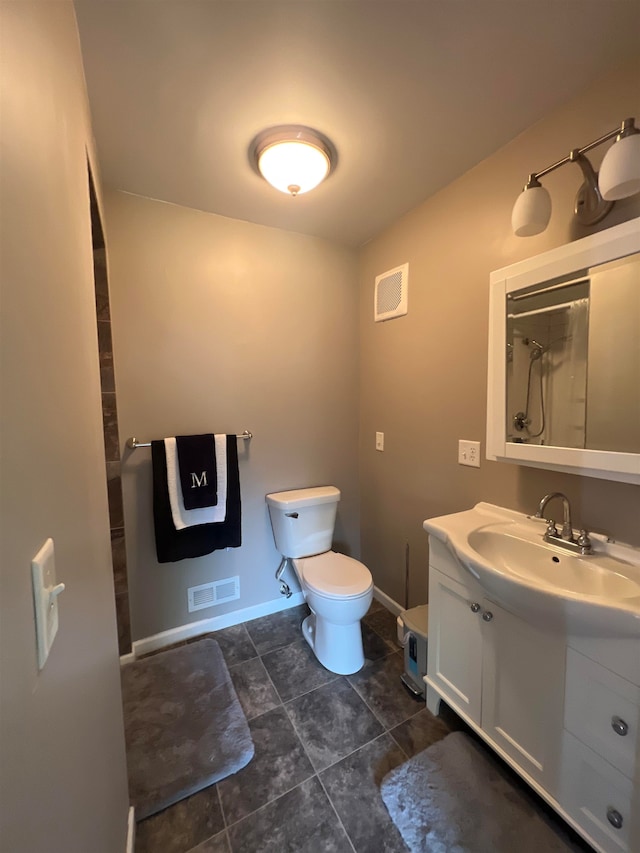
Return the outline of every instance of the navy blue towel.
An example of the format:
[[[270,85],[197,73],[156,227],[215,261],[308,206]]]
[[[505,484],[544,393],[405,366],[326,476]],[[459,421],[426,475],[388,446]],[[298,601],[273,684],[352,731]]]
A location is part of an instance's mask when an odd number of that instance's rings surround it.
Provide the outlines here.
[[[152,442],[153,497],[153,509],[157,558],[160,563],[175,562],[183,559],[200,557],[219,549],[241,546],[241,501],[238,463],[237,440],[235,435],[227,435],[227,509],[225,522],[192,526],[179,531],[174,528],[169,499],[167,478],[165,446],[163,440]]]
[[[176,436],[176,449],[185,510],[200,509],[217,505],[217,477],[214,434],[188,436]]]

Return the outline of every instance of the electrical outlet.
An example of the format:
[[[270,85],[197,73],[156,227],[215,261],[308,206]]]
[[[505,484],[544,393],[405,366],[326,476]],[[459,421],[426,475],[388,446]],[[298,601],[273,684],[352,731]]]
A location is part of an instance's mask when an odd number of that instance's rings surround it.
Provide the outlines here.
[[[480,442],[464,440],[459,440],[458,453],[458,464],[474,467],[480,467]]]
[[[384,432],[376,432],[375,449],[378,451],[384,451]]]

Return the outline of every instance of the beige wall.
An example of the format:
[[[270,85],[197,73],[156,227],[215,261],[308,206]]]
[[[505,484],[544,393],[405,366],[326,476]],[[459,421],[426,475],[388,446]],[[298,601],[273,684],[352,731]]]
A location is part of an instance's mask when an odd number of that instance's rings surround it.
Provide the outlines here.
[[[274,574],[280,560],[274,546],[264,498],[267,492],[310,485],[335,484],[343,493],[335,542],[349,554],[358,555],[357,446],[357,270],[355,253],[318,239],[114,192],[106,200],[113,342],[121,444],[133,434],[143,441],[178,434],[253,431],[251,445],[239,444],[243,518],[243,547],[173,564],[157,564],[153,536],[150,450],[124,451],[122,468],[133,640],[173,627],[280,598]],[[187,587],[239,574],[241,599],[188,614]]]
[[[13,853],[113,853],[124,850],[128,802],[104,466],[86,153],[91,138],[73,5],[69,2],[1,2],[0,9],[2,92],[1,154],[2,412],[2,442],[1,735],[0,847]],[[43,672],[37,670],[30,561],[48,536],[55,541],[57,576],[67,587],[60,599],[60,629]]]
[[[551,193],[554,210],[549,228],[541,235],[527,239],[512,237],[509,214],[528,173],[540,169],[616,126],[625,116],[640,116],[640,65],[636,62],[611,75],[535,126],[397,222],[362,250],[360,272],[361,397],[360,414],[360,465],[362,558],[372,569],[376,583],[399,603],[404,603],[405,542],[410,544],[411,605],[426,601],[428,546],[421,524],[426,517],[463,510],[482,500],[533,513],[543,494],[558,489],[569,495],[576,523],[640,546],[640,487],[483,460],[480,470],[457,465],[457,439],[481,440],[484,455],[485,431],[489,272],[589,233],[572,225],[573,197],[581,181],[578,167],[567,166],[548,176],[544,183]],[[372,322],[373,277],[403,262],[409,262],[409,312],[406,317],[379,324]],[[604,228],[640,214],[640,198],[625,200],[599,227]],[[385,431],[385,453],[374,451],[374,431]],[[473,146],[473,127],[469,128],[469,144]],[[602,154],[600,148],[593,158],[597,164]]]

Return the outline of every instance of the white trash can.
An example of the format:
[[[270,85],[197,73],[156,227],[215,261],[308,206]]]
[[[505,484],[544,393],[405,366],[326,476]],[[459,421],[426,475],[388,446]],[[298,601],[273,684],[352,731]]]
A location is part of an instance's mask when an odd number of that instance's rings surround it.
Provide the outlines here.
[[[428,605],[421,605],[402,612],[397,619],[398,641],[404,648],[404,672],[401,677],[404,684],[414,696],[424,698],[426,686],[423,679],[427,671],[428,613]]]

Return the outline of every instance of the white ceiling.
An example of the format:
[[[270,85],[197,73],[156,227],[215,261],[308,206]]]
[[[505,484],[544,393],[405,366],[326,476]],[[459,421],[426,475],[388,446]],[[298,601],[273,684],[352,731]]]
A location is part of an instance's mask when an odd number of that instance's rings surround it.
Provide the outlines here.
[[[75,0],[103,182],[108,186],[214,213],[332,239],[347,245],[360,245],[403,214],[487,156],[638,49],[640,3],[631,0],[302,0]],[[310,194],[291,199],[268,186],[250,167],[247,151],[253,136],[265,127],[293,122],[314,127],[330,137],[338,150],[338,167],[328,181]]]

